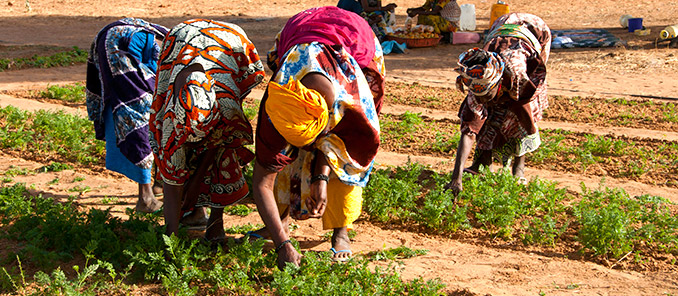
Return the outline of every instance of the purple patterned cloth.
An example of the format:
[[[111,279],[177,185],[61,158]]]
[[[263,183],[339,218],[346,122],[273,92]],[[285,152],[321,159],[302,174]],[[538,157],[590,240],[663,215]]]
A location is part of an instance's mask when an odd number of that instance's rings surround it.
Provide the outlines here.
[[[148,124],[150,107],[156,82],[156,72],[146,64],[157,62],[160,50],[152,37],[145,48],[146,56],[150,52],[149,62],[136,58],[145,54],[129,48],[130,42],[136,33],[153,34],[156,38],[163,39],[168,30],[163,26],[152,24],[140,19],[130,18],[125,18],[107,25],[97,35],[93,41],[88,60],[87,71],[87,107],[89,119],[93,121],[97,140],[105,140],[105,133],[103,111],[109,106],[112,111],[117,145],[121,153],[134,164],[140,168],[147,169],[151,167],[153,161],[153,157],[149,141],[149,131]]]

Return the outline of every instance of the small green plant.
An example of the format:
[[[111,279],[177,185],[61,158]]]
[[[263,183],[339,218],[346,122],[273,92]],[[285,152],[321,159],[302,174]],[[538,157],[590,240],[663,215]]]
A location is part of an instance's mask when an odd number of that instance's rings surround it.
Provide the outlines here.
[[[411,258],[414,257],[428,254],[428,250],[424,249],[412,249],[403,245],[398,247],[386,249],[378,251],[373,251],[366,254],[365,256],[371,260],[381,261],[382,260],[388,260],[392,261]]]
[[[61,172],[59,171],[74,169],[71,165],[58,162],[53,162],[48,165],[38,168],[36,171],[40,173],[53,172]]]
[[[118,204],[120,203],[120,199],[116,197],[112,197],[104,196],[106,197],[102,198],[101,203],[104,204],[108,205],[109,204]]]
[[[82,50],[74,46],[72,50],[61,52],[48,56],[41,56],[35,55],[29,58],[0,59],[0,72],[7,70],[15,70],[27,68],[45,68],[65,66],[72,65],[78,63],[86,63],[88,53],[84,50]]]
[[[79,182],[81,182],[85,180],[85,179],[86,178],[81,176],[78,176],[74,177],[74,178],[72,182],[74,183]]]
[[[78,185],[74,187],[69,189],[68,191],[71,192],[77,192],[81,194],[91,191],[91,188],[88,186],[84,186]]]
[[[264,225],[262,224],[252,224],[248,223],[248,224],[239,225],[235,225],[230,227],[226,227],[225,229],[225,233],[230,234],[244,234],[250,231],[255,231],[260,229],[264,227]]]
[[[258,114],[260,104],[261,100],[254,100],[253,103],[249,104],[248,103],[244,104],[243,111],[245,115],[248,120],[253,120]]]
[[[230,215],[234,215],[244,217],[255,211],[255,209],[251,208],[246,205],[242,204],[236,204],[238,205],[229,206],[224,209],[224,212]]]
[[[0,148],[22,151],[41,159],[59,157],[66,161],[84,164],[90,164],[102,161],[105,150],[104,142],[95,139],[92,123],[87,119],[72,115],[66,114],[62,111],[57,112],[41,110],[34,112],[28,112],[20,110],[12,106],[0,108]]]
[[[46,184],[50,185],[55,185],[59,183],[60,179],[57,177],[53,179]]]
[[[72,103],[85,103],[85,86],[80,83],[76,83],[78,84],[72,85],[59,86],[55,85],[50,86],[45,90],[40,92],[40,96],[46,98],[60,100]]]
[[[13,165],[10,165],[10,166],[7,171],[4,172],[4,175],[9,177],[24,176],[34,173],[32,171],[26,168],[20,168]]]

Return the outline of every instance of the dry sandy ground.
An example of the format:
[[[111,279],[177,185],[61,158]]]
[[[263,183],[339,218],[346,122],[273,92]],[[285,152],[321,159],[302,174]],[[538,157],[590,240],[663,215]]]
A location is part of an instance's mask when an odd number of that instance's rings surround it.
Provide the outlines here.
[[[536,295],[541,291],[549,295],[658,295],[678,293],[678,275],[674,272],[637,272],[616,269],[547,252],[529,252],[437,236],[429,236],[361,222],[357,223],[354,250],[364,252],[402,245],[430,250],[428,255],[406,260],[402,272],[405,278],[441,278],[448,286],[448,292],[463,291],[481,295]],[[529,12],[541,16],[554,29],[585,28],[606,28],[628,42],[627,47],[617,48],[573,50],[554,50],[549,61],[549,78],[550,94],[626,97],[633,95],[650,95],[664,97],[677,97],[674,90],[678,88],[678,58],[674,50],[654,43],[657,33],[665,26],[677,22],[678,6],[676,1],[610,1],[557,0],[545,1],[514,0],[509,2],[513,11]],[[189,18],[211,18],[236,23],[246,30],[262,55],[270,48],[274,36],[288,17],[305,8],[324,5],[335,5],[336,1],[252,0],[175,2],[153,0],[145,1],[80,1],[58,0],[32,1],[5,0],[0,5],[0,45],[43,45],[88,47],[96,32],[105,25],[124,16],[140,17],[169,27]],[[79,201],[97,207],[110,207],[103,200],[118,199],[126,204],[114,206],[114,213],[122,215],[125,207],[133,207],[137,186],[119,175],[83,169],[16,177],[14,181],[32,184],[45,195],[64,197],[74,193],[67,191],[80,183],[92,189],[81,195]],[[455,76],[451,69],[459,53],[470,45],[439,45],[431,48],[409,50],[407,54],[386,56],[388,79],[449,87]],[[62,68],[0,72],[0,91],[42,89],[49,84],[62,84],[85,80],[83,65]],[[322,232],[318,221],[304,221],[294,234],[305,249],[321,251],[329,249],[330,245],[319,237]],[[665,138],[676,142],[678,128],[672,132],[646,131],[629,128],[604,128],[571,124],[569,128],[598,133],[610,133]],[[672,188],[608,179],[607,185],[621,187],[633,194],[652,193],[678,201],[678,192]],[[527,172],[528,176],[539,176],[557,181],[575,190],[579,183],[599,184],[600,178],[587,178],[565,172],[533,170]],[[626,13],[644,18],[645,25],[653,30],[652,36],[634,37],[619,27],[618,18]],[[64,109],[71,113],[84,114],[82,110],[0,95],[0,106],[13,105],[26,109]],[[33,169],[44,164],[0,153],[0,172],[12,165]],[[459,2],[475,4],[479,30],[487,28],[490,1],[473,0]],[[382,153],[377,160],[381,164],[403,164],[409,156],[393,153]],[[396,1],[398,18],[402,22],[406,8],[422,5],[419,0]],[[412,159],[434,165],[453,160],[449,158],[417,157]],[[229,219],[230,223],[261,223],[255,212],[248,217]],[[8,52],[0,49],[1,56],[18,56],[35,54],[36,49]],[[387,106],[385,112],[402,113],[410,107]],[[432,116],[450,116],[435,110],[413,110]],[[56,177],[63,181],[56,185],[47,185]],[[86,181],[72,182],[76,176],[84,177]],[[260,92],[254,92],[251,96],[260,96]]]

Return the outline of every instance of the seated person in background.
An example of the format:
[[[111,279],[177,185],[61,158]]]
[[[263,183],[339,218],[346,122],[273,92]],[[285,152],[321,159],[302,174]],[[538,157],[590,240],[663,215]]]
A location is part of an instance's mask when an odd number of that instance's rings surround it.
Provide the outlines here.
[[[155,88],[157,63],[160,50],[159,45],[167,31],[165,27],[134,18],[125,18],[108,25],[99,32],[93,41],[87,63],[86,100],[89,119],[93,121],[96,138],[106,142],[106,168],[124,175],[138,184],[139,190],[136,211],[150,213],[160,209],[163,204],[155,198],[163,194],[161,185],[153,186],[151,167],[153,162],[153,156],[149,141],[148,121],[151,101]]]
[[[382,6],[381,0],[340,0],[337,7],[356,13],[362,16],[369,24],[376,36],[382,41],[387,32],[385,28],[395,25],[395,14],[394,9],[398,6],[394,3],[392,3]]]
[[[236,25],[212,20],[197,19],[183,22],[172,29],[165,39],[161,56],[159,60],[157,90],[151,107],[150,127],[153,137],[151,143],[159,173],[164,181],[165,202],[164,215],[167,235],[178,231],[181,214],[185,212],[202,219],[206,215],[204,207],[210,206],[211,210],[205,233],[205,240],[220,243],[225,237],[223,223],[223,208],[240,200],[250,192],[241,167],[254,159],[254,154],[244,146],[253,143],[252,126],[242,111],[242,102],[252,89],[264,79],[264,67],[255,48],[243,30]]]
[[[459,143],[451,182],[445,186],[457,195],[462,189],[462,168],[469,156],[473,140],[477,141],[473,164],[463,171],[476,175],[481,165],[489,167],[493,160],[493,155],[507,166],[510,158],[515,158],[513,165],[513,174],[522,183],[526,182],[524,177],[525,155],[537,149],[541,142],[537,124],[548,105],[546,90],[546,63],[550,54],[551,36],[550,29],[542,19],[534,15],[523,13],[512,13],[499,17],[490,29],[483,49],[475,48],[460,54],[457,70],[460,74],[456,82],[458,89],[468,88],[467,96],[460,107],[459,116],[461,123],[460,131],[462,135]]]
[[[429,25],[434,27],[436,34],[455,32],[459,27],[459,21],[461,13],[461,9],[456,0],[427,0],[422,7],[412,8],[407,9],[407,13],[409,17],[413,17],[418,16],[417,24]]]

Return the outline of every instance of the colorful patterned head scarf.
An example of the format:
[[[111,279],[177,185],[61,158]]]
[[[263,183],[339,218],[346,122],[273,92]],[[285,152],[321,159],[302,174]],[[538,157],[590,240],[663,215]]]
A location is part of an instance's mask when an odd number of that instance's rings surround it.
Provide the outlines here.
[[[290,18],[276,38],[274,46],[268,53],[268,66],[275,72],[280,66],[281,60],[289,49],[298,44],[310,43],[315,41],[329,45],[340,45],[354,58],[361,68],[367,68],[375,56],[375,36],[369,24],[360,15],[334,6],[326,6],[307,9]]]
[[[270,82],[268,89],[268,99],[266,100],[265,107],[271,121],[276,130],[284,137],[287,142],[297,147],[303,147],[313,142],[316,138],[325,128],[329,119],[329,114],[327,105],[322,95],[316,91],[307,88],[298,81],[291,80],[283,86],[275,82]]]
[[[458,64],[460,68],[456,70],[461,74],[457,78],[457,88],[464,92],[464,86],[468,87],[470,92],[478,96],[484,96],[498,84],[502,76],[505,66],[503,59],[495,52],[484,51],[489,57],[487,61],[484,65],[479,64],[471,66],[472,67],[467,66],[470,57],[474,55],[474,53],[483,50],[478,48],[474,48],[465,52],[460,55]]]

